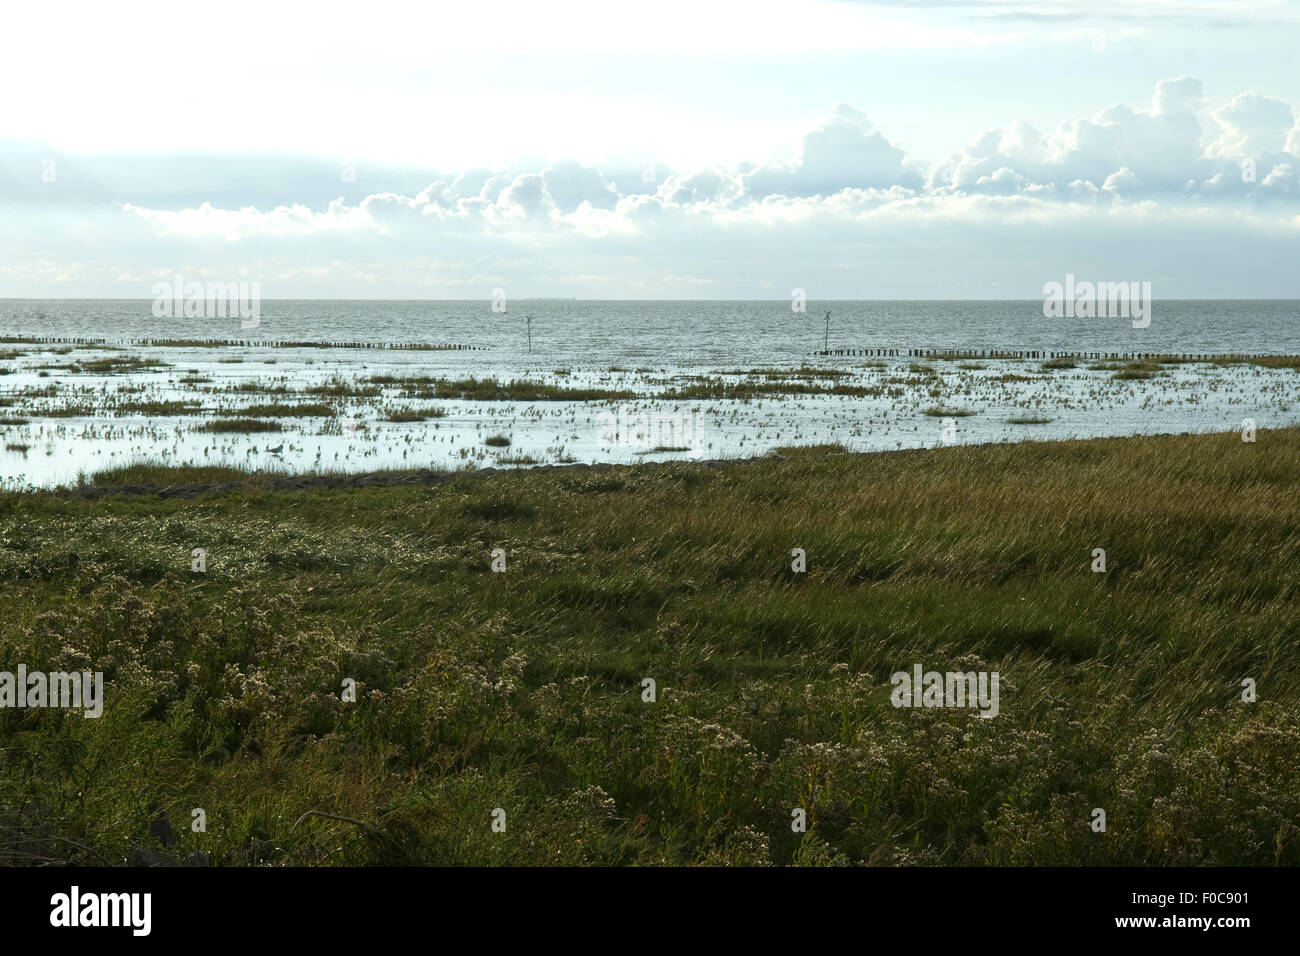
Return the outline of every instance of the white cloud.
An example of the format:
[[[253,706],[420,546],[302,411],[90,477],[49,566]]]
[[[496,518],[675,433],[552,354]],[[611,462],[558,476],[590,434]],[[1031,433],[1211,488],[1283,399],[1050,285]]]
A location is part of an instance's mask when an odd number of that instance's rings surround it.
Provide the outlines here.
[[[891,141],[860,111],[842,103],[803,137],[793,158],[636,175],[561,159],[522,169],[475,168],[401,189],[347,192],[340,186],[321,203],[219,204],[201,199],[171,208],[156,200],[117,203],[80,194],[63,209],[12,199],[8,211],[29,215],[31,229],[0,236],[0,292],[57,282],[131,295],[140,277],[177,270],[265,278],[271,298],[278,279],[292,290],[279,294],[345,294],[357,281],[396,294],[467,294],[485,283],[555,283],[558,276],[581,276],[582,289],[540,288],[538,294],[690,294],[709,287],[724,295],[762,295],[764,290],[820,281],[849,296],[920,295],[988,283],[1034,295],[1043,275],[1063,273],[1077,260],[1112,262],[1120,273],[1185,274],[1189,284],[1216,272],[1246,284],[1241,294],[1258,294],[1259,270],[1271,262],[1275,282],[1297,281],[1284,267],[1300,234],[1297,176],[1295,121],[1289,104],[1248,91],[1202,118],[1205,98],[1199,81],[1185,77],[1159,82],[1148,109],[1116,104],[1043,134],[1023,119],[985,131],[922,176],[926,164]],[[1242,176],[1241,153],[1257,153],[1255,179]],[[1192,239],[1198,242],[1196,257],[1184,253]]]

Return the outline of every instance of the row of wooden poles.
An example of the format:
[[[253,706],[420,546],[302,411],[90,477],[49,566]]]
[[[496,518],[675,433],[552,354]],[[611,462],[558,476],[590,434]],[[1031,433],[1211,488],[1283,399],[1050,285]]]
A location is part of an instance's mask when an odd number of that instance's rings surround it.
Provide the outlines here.
[[[457,344],[338,342],[263,340],[167,340],[145,339],[114,343],[104,339],[77,337],[0,337],[0,344],[89,345],[106,345],[115,344],[165,347],[208,346],[289,348],[329,348],[442,351],[485,350],[484,346]],[[1215,354],[1193,353],[1083,352],[1039,350],[951,350],[910,348],[905,351],[908,357],[951,359],[1034,359],[1047,360],[1060,358],[1098,360],[1238,361],[1261,357],[1262,353],[1233,353]],[[904,350],[887,348],[817,350],[811,354],[824,356],[899,357]]]
[[[1240,361],[1262,357],[1263,353],[1163,353],[1033,350],[949,350],[910,348],[904,351],[908,357],[951,359],[1036,359],[1040,360],[1063,359],[1126,361],[1146,360],[1171,361]],[[818,350],[811,354],[822,356],[848,356],[885,357],[902,356],[903,349],[876,348],[872,349],[844,349]]]

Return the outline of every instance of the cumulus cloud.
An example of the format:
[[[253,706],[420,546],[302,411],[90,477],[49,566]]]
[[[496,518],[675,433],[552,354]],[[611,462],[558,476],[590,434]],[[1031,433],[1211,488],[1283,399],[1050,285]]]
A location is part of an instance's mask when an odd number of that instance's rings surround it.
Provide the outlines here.
[[[818,195],[827,196],[846,188],[868,188],[898,185],[919,187],[921,183],[920,171],[908,164],[904,151],[890,143],[871,123],[865,114],[845,104],[839,104],[823,124],[803,137],[799,157],[792,162],[763,165],[741,176],[746,194],[760,199],[772,195],[799,197]]]
[[[730,295],[758,295],[790,272],[792,285],[844,282],[843,295],[955,295],[976,285],[983,295],[1011,278],[962,280],[948,273],[983,256],[986,273],[1042,260],[1062,275],[1077,258],[1154,262],[1198,236],[1209,259],[1162,265],[1171,274],[1206,275],[1230,258],[1229,242],[1253,249],[1247,273],[1276,253],[1272,275],[1282,275],[1300,231],[1300,137],[1291,105],[1256,92],[1245,92],[1207,113],[1201,82],[1181,77],[1159,82],[1147,107],[1116,104],[1041,132],[1022,118],[983,132],[942,160],[926,162],[890,142],[863,113],[842,103],[802,138],[792,159],[678,170],[625,163],[603,167],[562,159],[531,169],[476,169],[432,175],[412,187],[349,190],[331,177],[320,186],[332,192],[322,201],[162,203],[152,194],[139,201],[120,183],[98,201],[83,194],[56,216],[46,205],[23,236],[0,234],[0,290],[23,295],[35,283],[164,273],[183,266],[282,277],[313,275],[323,282],[364,275],[366,282],[447,294],[523,276],[584,276],[581,295],[690,294],[705,285]],[[378,183],[408,181],[420,171],[374,176]],[[12,213],[30,201],[0,197],[0,210]],[[881,284],[907,276],[913,284],[905,289]],[[745,285],[758,275],[768,286]]]
[[[862,112],[842,103],[802,139],[793,159],[669,172],[660,168],[629,189],[625,172],[615,181],[595,167],[557,159],[538,172],[473,169],[406,195],[393,192],[371,193],[360,201],[361,216],[348,221],[381,227],[400,211],[436,218],[475,218],[496,224],[545,223],[562,230],[580,222],[586,228],[609,230],[614,224],[648,226],[669,206],[708,207],[710,216],[724,216],[727,210],[794,199],[818,199],[828,204],[833,197],[852,192],[859,202],[904,202],[921,197],[950,198],[961,195],[1023,197],[1046,203],[1159,200],[1163,202],[1216,201],[1232,197],[1262,202],[1295,195],[1294,169],[1300,168],[1300,129],[1290,104],[1255,92],[1242,93],[1201,120],[1205,97],[1200,81],[1189,76],[1159,81],[1148,109],[1113,103],[1089,118],[1065,120],[1050,132],[1041,132],[1021,118],[984,132],[944,160],[927,165],[890,142]],[[287,229],[289,222],[317,222],[332,227],[338,212],[322,218],[304,215],[297,205],[265,217],[269,228]],[[207,217],[225,230],[230,218],[209,204],[187,212],[191,224]]]
[[[1230,102],[1211,114],[1222,130],[1219,139],[1210,148],[1211,154],[1239,157],[1259,156],[1288,151],[1296,143],[1297,121],[1290,105],[1284,101],[1252,91],[1237,96]]]
[[[551,197],[557,209],[564,213],[572,213],[585,202],[597,209],[612,209],[618,201],[618,194],[614,187],[604,179],[596,168],[588,167],[571,160],[560,160],[551,163],[542,175],[544,189]]]

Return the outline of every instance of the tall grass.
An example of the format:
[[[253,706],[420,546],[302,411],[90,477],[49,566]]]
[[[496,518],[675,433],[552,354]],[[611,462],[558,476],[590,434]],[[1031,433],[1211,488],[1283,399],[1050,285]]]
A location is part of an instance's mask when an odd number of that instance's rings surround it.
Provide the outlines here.
[[[96,721],[57,710],[0,710],[0,853],[14,860],[53,856],[112,860],[149,841],[150,806],[164,807],[178,825],[205,808],[207,833],[177,825],[181,853],[201,848],[222,864],[503,863],[1300,864],[1300,430],[1262,431],[1253,445],[1232,434],[963,447],[874,455],[810,455],[726,463],[670,463],[461,476],[440,485],[274,493],[259,487],[186,501],[138,495],[90,501],[44,494],[0,495],[0,579],[6,616],[0,659],[32,669],[103,669],[108,684],[104,716]],[[919,663],[928,670],[998,670],[1001,714],[987,721],[971,709],[893,709],[889,676]],[[807,811],[809,832],[791,832],[791,809]],[[191,549],[207,550],[206,574],[191,573]],[[791,571],[793,548],[806,551],[807,573]],[[1089,828],[1096,807],[1107,811],[1106,833]],[[344,679],[357,681],[356,703],[340,700]],[[1095,548],[1106,549],[1106,573],[1090,570]],[[506,833],[491,830],[493,809],[506,810]],[[1258,701],[1242,701],[1244,679],[1257,681]],[[495,548],[505,550],[506,572],[490,571]],[[643,701],[644,680],[655,680],[656,702]],[[357,822],[308,817],[314,809]]]

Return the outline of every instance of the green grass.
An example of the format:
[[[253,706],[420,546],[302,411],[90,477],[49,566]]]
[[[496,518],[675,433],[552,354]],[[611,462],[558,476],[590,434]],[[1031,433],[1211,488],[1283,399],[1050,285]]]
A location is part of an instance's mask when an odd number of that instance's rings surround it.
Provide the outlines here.
[[[276,492],[263,485],[191,499],[0,493],[0,657],[8,668],[104,670],[107,702],[97,721],[56,709],[0,710],[0,861],[117,859],[150,839],[151,806],[169,812],[184,854],[201,848],[218,864],[820,864],[1300,864],[1300,429],[1235,434],[952,447],[894,453],[449,475],[445,484]],[[1001,714],[985,721],[970,709],[893,709],[890,674],[912,668],[998,671]],[[791,833],[791,809],[807,810],[810,832]],[[206,549],[206,574],[191,573],[191,549]],[[193,807],[207,811],[207,833],[188,828]],[[1258,702],[1241,701],[1242,679],[1258,681]],[[1090,830],[1093,807],[1107,810],[1107,832]],[[1091,572],[1092,549],[1106,549],[1107,572]],[[493,809],[506,810],[507,832],[491,832]],[[806,552],[807,573],[791,573],[794,548]],[[357,681],[356,703],[339,699],[346,679]],[[496,548],[506,552],[506,573],[490,571]],[[657,701],[642,701],[644,679],[656,681]],[[307,818],[312,809],[357,821]]]
[[[123,486],[151,486],[160,488],[177,484],[211,484],[235,481],[255,481],[255,473],[249,469],[225,466],[187,466],[175,467],[146,462],[142,462],[96,471],[91,476],[91,484],[104,487]]]
[[[233,419],[214,419],[196,427],[195,431],[214,433],[247,433],[278,432],[282,431],[282,425],[277,421],[270,421],[253,418],[237,418]]]

